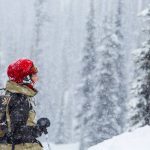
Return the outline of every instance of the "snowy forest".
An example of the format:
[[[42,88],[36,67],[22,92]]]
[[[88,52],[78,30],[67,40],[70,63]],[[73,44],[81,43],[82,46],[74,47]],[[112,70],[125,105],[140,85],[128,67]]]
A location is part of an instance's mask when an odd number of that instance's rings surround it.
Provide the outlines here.
[[[38,68],[39,72],[39,82],[35,85],[39,92],[35,98],[37,118],[44,117],[48,117],[51,121],[51,127],[48,129],[49,133],[49,140],[51,143],[60,144],[79,143],[79,150],[87,150],[89,147],[120,134],[146,125],[150,125],[150,0],[27,0],[0,0],[0,88],[4,88],[8,78],[6,72],[8,65],[15,60],[21,58],[29,58],[33,60]],[[46,140],[43,136],[40,140]]]

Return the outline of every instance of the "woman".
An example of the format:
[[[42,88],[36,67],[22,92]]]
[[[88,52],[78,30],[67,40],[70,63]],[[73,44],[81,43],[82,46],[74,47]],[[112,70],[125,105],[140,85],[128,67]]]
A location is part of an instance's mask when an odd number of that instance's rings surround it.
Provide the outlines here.
[[[37,90],[34,88],[34,84],[38,81],[38,74],[37,76],[38,71],[34,64],[31,60],[27,59],[19,59],[8,66],[7,73],[9,79],[7,82],[5,90],[6,90],[6,96],[10,97],[8,101],[6,102],[7,104],[5,116],[3,122],[3,127],[2,127],[6,132],[1,141],[0,148],[0,150],[42,150],[42,146],[41,144],[36,138],[42,135],[42,133],[48,134],[47,133],[47,129],[50,125],[50,121],[46,118],[42,118],[37,121],[37,124],[35,121],[35,112],[32,105],[32,98],[37,94]]]

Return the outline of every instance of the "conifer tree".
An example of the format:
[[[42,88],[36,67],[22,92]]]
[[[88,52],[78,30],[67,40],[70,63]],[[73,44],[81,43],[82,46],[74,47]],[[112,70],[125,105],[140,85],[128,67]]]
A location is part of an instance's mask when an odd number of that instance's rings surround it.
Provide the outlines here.
[[[119,123],[121,127],[122,132],[123,131],[125,127],[126,118],[127,112],[126,106],[127,102],[127,72],[126,63],[127,65],[126,59],[126,55],[124,39],[124,34],[123,17],[123,4],[124,6],[123,0],[118,0],[117,3],[117,9],[115,17],[114,30],[115,48],[117,54],[116,67],[118,79],[118,105],[117,103],[119,110],[117,116],[117,120]]]
[[[92,104],[94,100],[93,94],[94,90],[94,74],[96,62],[96,53],[95,28],[96,30],[95,23],[95,18],[94,1],[92,0],[90,2],[90,9],[88,18],[86,26],[87,28],[87,34],[85,46],[83,50],[82,67],[82,83],[80,88],[81,94],[82,96],[80,105],[81,105],[78,116],[80,121],[80,126],[82,127],[79,127],[81,131],[81,140],[80,138],[81,143],[80,148],[81,150],[85,149],[90,145],[91,141],[91,136],[89,130],[90,127],[91,129],[90,122],[92,118],[91,119],[91,114]]]
[[[134,51],[135,59],[135,68],[136,66],[135,73],[135,79],[133,83],[132,93],[134,94],[132,101],[134,101],[134,105],[132,107],[133,114],[131,118],[131,126],[139,126],[150,125],[150,84],[150,4],[149,7],[142,12],[141,12],[140,16],[141,16],[144,18],[145,26],[143,31],[145,36],[147,37],[145,42],[143,43],[141,48],[137,49]]]
[[[95,119],[93,125],[94,130],[93,131],[94,143],[98,143],[120,133],[121,129],[121,127],[117,119],[118,119],[118,114],[120,111],[118,104],[119,99],[118,92],[119,81],[118,80],[118,69],[116,65],[118,56],[117,49],[117,44],[115,40],[114,41],[116,35],[114,32],[113,26],[113,22],[112,21],[105,18],[103,30],[103,34],[104,36],[101,40],[101,44],[98,48],[97,55],[100,59],[98,61],[96,69],[96,76],[95,74],[96,82],[96,91],[95,89],[96,101],[94,107],[95,112],[94,117]]]
[[[122,6],[123,8],[122,0],[118,0],[117,10],[115,16],[115,20],[106,16],[104,21],[103,23],[103,27],[102,36],[99,44],[97,50],[97,60],[95,79],[96,79],[95,86],[95,93],[96,101],[94,102],[93,111],[93,120],[92,124],[93,128],[91,130],[92,141],[94,145],[95,144],[112,137],[122,132],[124,128],[125,121],[126,105],[127,93],[127,89],[125,81],[126,81],[125,74],[126,76],[125,65],[125,55],[123,45],[123,40],[122,13]]]

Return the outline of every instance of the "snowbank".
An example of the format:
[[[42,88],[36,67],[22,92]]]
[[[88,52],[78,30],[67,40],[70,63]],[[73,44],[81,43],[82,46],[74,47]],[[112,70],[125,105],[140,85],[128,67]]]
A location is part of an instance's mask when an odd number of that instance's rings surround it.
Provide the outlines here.
[[[125,133],[118,136],[114,137],[111,139],[105,141],[97,145],[90,148],[88,149],[91,150],[150,150],[150,127],[148,126],[140,128],[139,128],[136,130],[132,132]]]
[[[60,145],[50,144],[50,149],[49,149],[47,144],[45,143],[43,143],[44,147],[44,150],[79,150],[79,144],[74,143],[76,144],[66,144]]]

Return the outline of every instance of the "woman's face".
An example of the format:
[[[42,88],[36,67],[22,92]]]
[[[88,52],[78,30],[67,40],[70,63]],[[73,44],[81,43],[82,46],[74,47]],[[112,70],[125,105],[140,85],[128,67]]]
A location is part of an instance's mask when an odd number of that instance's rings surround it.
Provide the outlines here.
[[[33,82],[36,83],[38,80],[39,79],[37,73],[35,74],[33,74],[32,77],[31,77]]]

